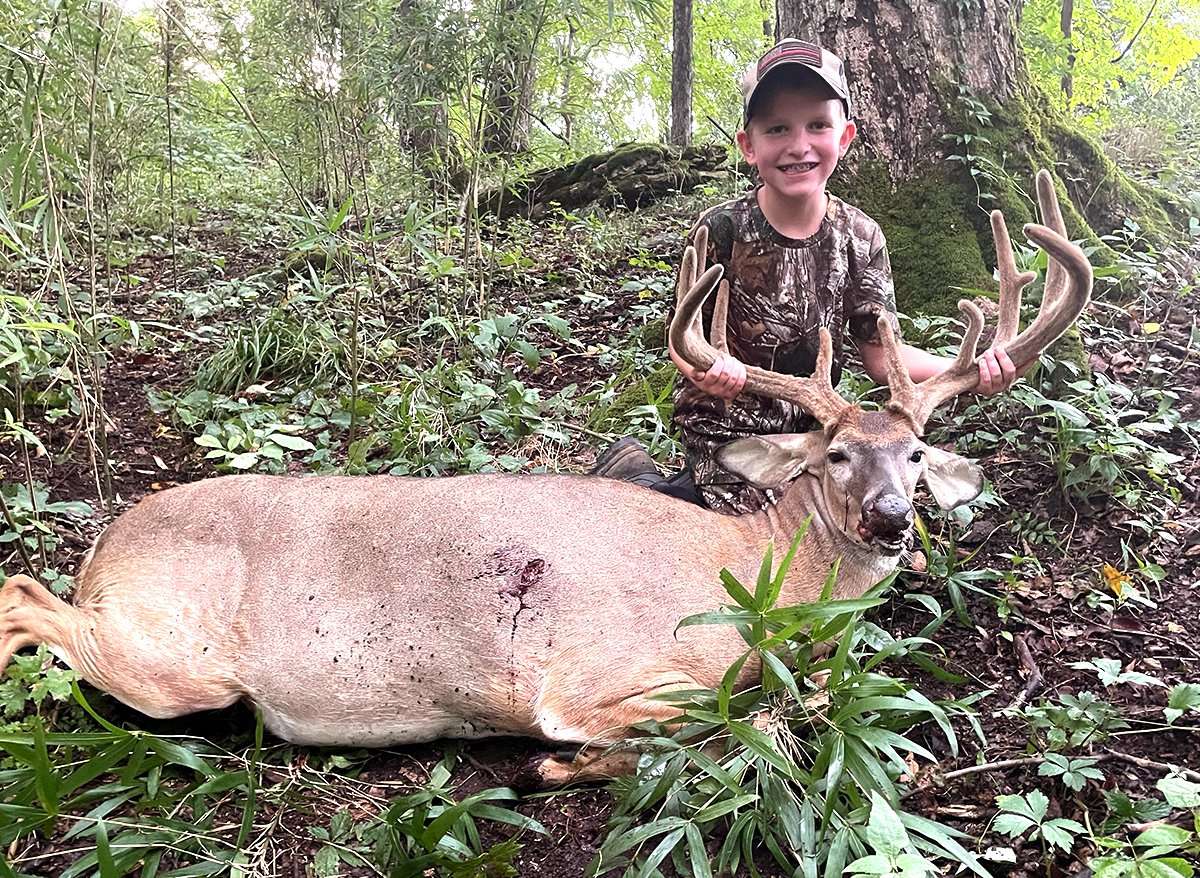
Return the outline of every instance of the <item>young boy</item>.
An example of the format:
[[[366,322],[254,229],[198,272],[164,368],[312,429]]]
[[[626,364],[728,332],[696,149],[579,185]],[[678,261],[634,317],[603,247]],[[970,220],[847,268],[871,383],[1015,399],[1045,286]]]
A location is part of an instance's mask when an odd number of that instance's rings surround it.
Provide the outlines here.
[[[855,342],[868,375],[880,383],[887,380],[882,351],[877,339],[876,318],[887,314],[898,334],[892,278],[884,237],[878,225],[862,211],[828,194],[825,185],[856,135],[842,62],[832,53],[810,42],[785,38],[748,69],[743,80],[744,123],[736,138],[745,161],[756,168],[760,184],[751,192],[702,213],[687,242],[691,244],[700,225],[708,228],[707,264],[721,263],[730,286],[728,353],[705,372],[692,369],[669,351],[684,378],[675,392],[675,418],[686,453],[687,469],[669,480],[662,480],[647,453],[632,439],[621,440],[599,458],[594,474],[626,479],[733,514],[757,511],[777,499],[771,493],[747,484],[718,465],[714,451],[723,444],[745,436],[809,431],[820,426],[805,412],[783,401],[743,393],[746,363],[789,374],[810,375],[815,365],[820,326],[830,327],[834,342],[833,382],[840,380],[845,329]],[[1004,350],[989,350],[979,358],[980,393],[993,394],[1010,387],[1018,371]],[[948,367],[952,361],[903,344],[902,357],[914,381],[923,381]]]

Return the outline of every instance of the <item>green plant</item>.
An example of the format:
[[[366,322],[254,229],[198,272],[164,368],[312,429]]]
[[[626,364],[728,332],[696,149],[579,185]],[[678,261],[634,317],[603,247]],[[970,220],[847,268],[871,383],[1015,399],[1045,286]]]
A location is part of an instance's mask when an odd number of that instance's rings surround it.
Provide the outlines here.
[[[397,878],[414,878],[428,874],[432,870],[453,876],[516,876],[511,861],[521,848],[513,839],[484,850],[476,821],[484,819],[514,826],[525,831],[545,834],[545,828],[535,820],[505,807],[501,804],[516,799],[516,794],[508,788],[491,788],[456,801],[449,785],[452,767],[457,757],[457,748],[450,748],[421,790],[395,799],[374,826],[364,832],[363,837],[372,847],[372,857],[378,866]]]
[[[54,665],[48,650],[43,646],[33,654],[15,656],[0,678],[0,712],[8,723],[0,725],[5,731],[27,730],[26,723],[18,721],[41,706],[47,698],[60,703],[69,701],[72,693],[71,685],[78,678],[75,672]]]
[[[1168,723],[1173,723],[1181,717],[1185,712],[1200,713],[1200,683],[1181,683],[1173,687],[1169,694],[1167,707],[1163,710]]]
[[[1129,684],[1141,686],[1156,686],[1165,688],[1166,684],[1156,677],[1139,672],[1122,670],[1121,661],[1114,659],[1096,659],[1088,661],[1071,662],[1070,667],[1077,669],[1095,671],[1105,689],[1116,684]]]
[[[955,752],[958,740],[948,718],[953,714],[969,717],[966,702],[933,702],[902,680],[882,672],[884,662],[920,655],[930,642],[925,635],[896,640],[861,619],[861,613],[879,604],[886,581],[857,600],[830,600],[838,570],[831,571],[821,601],[792,607],[776,607],[785,574],[804,533],[803,527],[775,572],[769,548],[752,592],[725,570],[720,579],[733,603],[719,610],[686,618],[679,625],[734,625],[749,647],[729,668],[717,690],[695,690],[667,695],[681,709],[677,728],[669,737],[656,727],[652,738],[631,742],[647,751],[636,777],[618,784],[618,807],[592,869],[597,874],[624,867],[626,874],[648,875],[669,857],[680,875],[736,874],[743,863],[752,870],[756,850],[763,849],[788,872],[800,866],[805,874],[840,874],[846,864],[869,856],[871,802],[877,798],[892,808],[899,804],[898,778],[909,773],[902,752],[933,760],[932,753],[909,732],[924,719],[934,722]],[[909,813],[896,812],[916,851],[966,865],[978,874],[986,874],[951,829]],[[898,864],[903,847],[894,833],[880,834],[888,818],[878,811],[876,849]],[[762,682],[739,691],[736,687],[744,668],[758,666]],[[710,861],[704,838],[715,838],[716,854]],[[826,677],[819,687],[812,682],[813,676]],[[865,872],[880,861],[867,860]]]
[[[1045,754],[1044,761],[1038,768],[1039,776],[1056,777],[1067,787],[1077,792],[1083,789],[1088,780],[1103,781],[1104,773],[1095,767],[1097,759],[1088,757],[1070,758],[1058,753],[1049,752]]]
[[[1058,847],[1065,853],[1070,851],[1076,837],[1086,832],[1086,828],[1076,821],[1065,818],[1047,818],[1049,799],[1037,789],[1023,795],[1001,795],[996,798],[1000,811],[993,824],[995,830],[1012,838],[1028,835],[1041,843],[1044,858],[1050,860],[1053,847]]]
[[[957,521],[948,515],[944,520],[943,538],[939,539],[931,534],[923,518],[918,515],[915,521],[915,528],[926,562],[925,575],[932,582],[945,588],[958,621],[965,626],[971,623],[963,591],[973,591],[999,602],[1000,597],[977,583],[1000,581],[1003,577],[1001,573],[992,569],[971,567],[971,562],[979,552],[978,548],[963,557],[959,555],[956,533]],[[985,489],[982,501],[984,505],[995,505],[989,499],[990,492]]]
[[[1094,840],[1102,850],[1115,852],[1092,858],[1087,864],[1095,878],[1192,878],[1194,871],[1190,856],[1200,852],[1195,833],[1170,824],[1160,824],[1146,829],[1127,842],[1109,837],[1100,837]]]
[[[1063,694],[1056,702],[1044,701],[1036,705],[1027,705],[1020,709],[1020,714],[1028,723],[1035,747],[1053,752],[1102,742],[1115,731],[1130,727],[1113,705],[1096,697],[1094,693],[1085,691],[1077,695]]]
[[[288,383],[302,379],[307,382],[316,383],[331,379],[343,370],[344,353],[335,328],[325,322],[317,320],[298,320],[284,313],[276,312],[264,320],[240,326],[223,346],[204,360],[196,369],[195,384],[199,389],[231,395],[244,391],[249,386],[266,382]]]
[[[1128,823],[1145,823],[1163,819],[1170,813],[1171,807],[1163,800],[1149,798],[1134,800],[1120,790],[1104,790],[1104,798],[1107,809],[1107,816],[1100,828],[1101,832],[1110,833]]]
[[[874,852],[845,866],[844,873],[850,873],[853,878],[922,878],[940,873],[937,866],[916,850],[900,818],[884,798],[877,793],[872,793],[870,815],[866,831],[866,842]]]
[[[60,535],[54,525],[57,517],[79,520],[91,518],[95,513],[90,504],[82,501],[50,501],[49,489],[41,482],[34,482],[32,494],[24,483],[6,482],[0,485],[0,507],[3,511],[3,517],[0,521],[0,546],[11,550],[0,562],[7,566],[16,558],[21,558],[29,572],[33,573],[30,559],[35,553],[39,555],[44,566],[60,543]],[[64,585],[57,573],[43,566],[45,577],[60,594]]]

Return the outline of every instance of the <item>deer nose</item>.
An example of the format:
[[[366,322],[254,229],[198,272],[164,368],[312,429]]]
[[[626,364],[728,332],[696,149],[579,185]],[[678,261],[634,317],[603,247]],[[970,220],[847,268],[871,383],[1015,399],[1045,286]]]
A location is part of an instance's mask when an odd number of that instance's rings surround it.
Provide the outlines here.
[[[864,524],[874,535],[886,537],[900,535],[911,525],[913,518],[912,506],[906,498],[895,494],[885,494],[869,502],[863,511]]]

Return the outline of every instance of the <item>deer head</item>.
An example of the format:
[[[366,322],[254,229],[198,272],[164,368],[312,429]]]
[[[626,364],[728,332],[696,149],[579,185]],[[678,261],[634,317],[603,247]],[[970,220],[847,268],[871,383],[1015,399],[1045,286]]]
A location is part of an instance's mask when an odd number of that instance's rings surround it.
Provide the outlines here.
[[[812,377],[794,377],[747,365],[746,391],[789,401],[806,409],[823,427],[810,433],[754,437],[733,441],[717,452],[720,464],[758,487],[779,488],[803,474],[819,479],[825,506],[848,539],[883,554],[897,554],[904,548],[913,520],[912,498],[917,482],[923,480],[940,506],[947,509],[969,502],[982,491],[982,472],[973,462],[923,442],[925,422],[939,405],[975,388],[978,382],[977,345],[985,320],[975,304],[962,299],[958,307],[968,323],[957,355],[950,368],[920,384],[913,384],[901,360],[899,346],[886,317],[878,320],[879,339],[885,353],[890,399],[880,411],[867,411],[841,397],[831,384],[832,340],[828,330],[821,327],[818,359]],[[1024,331],[1017,334],[1022,290],[1036,275],[1017,272],[1005,221],[999,210],[991,213],[1000,277],[1000,300],[995,344],[1004,346],[1017,367],[1030,363],[1075,321],[1087,303],[1092,283],[1091,267],[1081,249],[1068,240],[1050,174],[1043,170],[1037,174],[1037,192],[1045,225],[1025,224],[1024,233],[1050,255],[1045,291],[1038,315]],[[707,370],[726,348],[726,318],[729,294],[721,265],[705,269],[706,230],[701,226],[694,246],[686,250],[680,277],[676,315],[670,329],[671,344],[681,358],[697,369]],[[719,283],[709,343],[702,333],[701,305]]]

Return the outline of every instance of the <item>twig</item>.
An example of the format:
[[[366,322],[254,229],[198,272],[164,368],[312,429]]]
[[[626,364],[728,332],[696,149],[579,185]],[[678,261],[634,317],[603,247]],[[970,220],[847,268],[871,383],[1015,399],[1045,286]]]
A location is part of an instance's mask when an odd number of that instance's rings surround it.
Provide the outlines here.
[[[1020,662],[1027,675],[1027,681],[1023,690],[1008,707],[1008,709],[1019,707],[1027,702],[1031,696],[1041,688],[1043,677],[1042,673],[1028,645],[1026,633],[1015,636],[1014,645]]]
[[[1153,1],[1145,17],[1135,33],[1126,46],[1116,58],[1112,59],[1110,63],[1117,63],[1121,61],[1133,46],[1152,16],[1157,5],[1157,0]]]
[[[1200,772],[1179,766],[1175,766],[1114,750],[1106,747],[1104,753],[1110,758],[1129,763],[1140,767],[1178,773],[1181,776],[1194,781],[1200,781]]]
[[[954,770],[938,776],[932,781],[909,790],[900,797],[903,800],[951,780],[976,774],[1041,764],[1045,758],[1041,756],[1008,759],[976,765]],[[1186,768],[1143,758],[1106,748],[1102,754],[1087,758],[1094,759],[1097,763],[1113,760],[1123,761],[1140,767],[1174,773],[1191,780],[1200,781],[1200,773]]]

